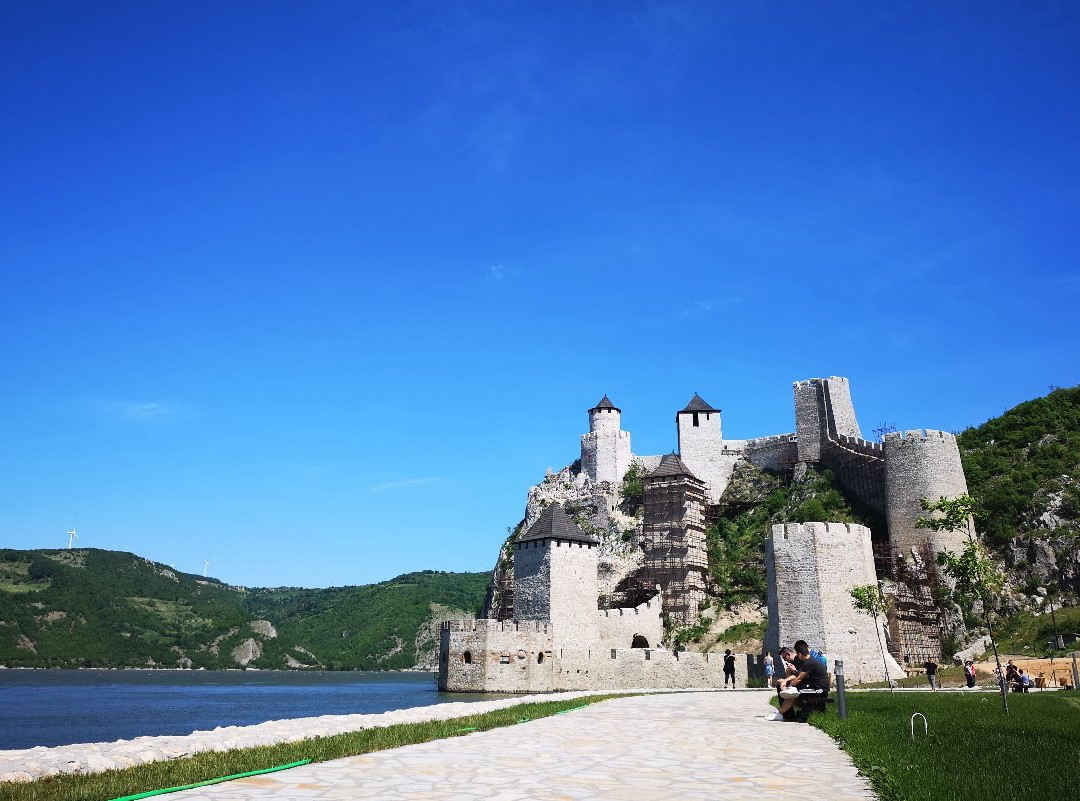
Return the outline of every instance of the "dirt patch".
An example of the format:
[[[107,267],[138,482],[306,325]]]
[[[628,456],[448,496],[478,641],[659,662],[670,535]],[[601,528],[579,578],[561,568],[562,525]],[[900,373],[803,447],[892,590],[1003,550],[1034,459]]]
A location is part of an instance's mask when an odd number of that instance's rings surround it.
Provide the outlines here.
[[[1048,686],[1063,686],[1067,684],[1072,685],[1072,658],[1039,659],[1019,658],[1011,657],[1014,664],[1027,673],[1034,679],[1041,677],[1046,679]],[[975,663],[977,673],[987,676],[992,684],[996,663],[991,659]],[[1010,657],[1002,656],[1001,661],[1004,668]]]

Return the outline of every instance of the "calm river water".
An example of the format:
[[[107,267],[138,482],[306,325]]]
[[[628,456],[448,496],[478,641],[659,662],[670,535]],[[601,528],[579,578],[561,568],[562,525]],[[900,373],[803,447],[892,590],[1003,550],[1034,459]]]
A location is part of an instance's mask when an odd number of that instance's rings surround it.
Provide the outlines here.
[[[126,739],[142,735],[178,735],[230,725],[248,725],[271,720],[333,714],[374,713],[451,701],[489,700],[496,697],[438,693],[430,673],[300,672],[269,671],[87,670],[0,670],[0,750]]]

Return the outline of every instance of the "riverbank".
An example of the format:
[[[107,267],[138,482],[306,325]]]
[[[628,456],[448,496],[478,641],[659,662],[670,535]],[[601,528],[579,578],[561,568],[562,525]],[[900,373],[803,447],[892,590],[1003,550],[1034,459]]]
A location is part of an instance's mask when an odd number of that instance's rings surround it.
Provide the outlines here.
[[[389,711],[377,714],[334,715],[270,721],[256,725],[220,727],[207,731],[196,731],[188,735],[138,737],[126,740],[0,751],[0,782],[23,782],[66,773],[95,773],[187,757],[202,753],[261,747],[402,724],[454,719],[507,708],[525,703],[567,700],[590,696],[586,691],[515,697],[490,701],[452,702]]]

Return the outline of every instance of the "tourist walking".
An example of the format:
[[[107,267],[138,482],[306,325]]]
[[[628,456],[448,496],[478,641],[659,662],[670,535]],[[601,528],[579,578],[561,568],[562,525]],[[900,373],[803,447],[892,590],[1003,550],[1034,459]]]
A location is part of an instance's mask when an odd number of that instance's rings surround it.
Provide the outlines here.
[[[771,654],[771,651],[766,651],[764,659],[764,670],[768,688],[773,687],[774,663],[774,660]]]
[[[735,666],[736,658],[729,648],[725,652],[723,668],[725,679],[725,688],[727,688],[729,680],[732,688],[735,688]]]
[[[966,685],[969,688],[974,688],[976,685],[976,673],[973,662],[971,660],[967,660],[964,665],[964,669]]]
[[[932,691],[936,691],[937,687],[937,675],[938,665],[930,657],[924,664],[925,673]]]

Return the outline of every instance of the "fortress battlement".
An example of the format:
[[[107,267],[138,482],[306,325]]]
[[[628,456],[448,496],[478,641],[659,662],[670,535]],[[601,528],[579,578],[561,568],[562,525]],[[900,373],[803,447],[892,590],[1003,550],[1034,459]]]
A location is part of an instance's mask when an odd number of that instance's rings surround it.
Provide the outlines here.
[[[661,607],[661,597],[657,596],[635,607],[623,607],[601,610],[599,610],[602,617],[619,617],[643,614],[647,612],[650,614],[655,615]]]
[[[956,436],[949,432],[931,429],[916,429],[902,432],[893,432],[885,435],[885,445],[891,447],[901,447],[908,444],[924,442],[956,443]]]
[[[787,434],[773,435],[746,440],[745,445],[745,450],[752,450],[790,443],[797,443],[797,435],[793,433]]]
[[[777,524],[772,527],[772,534],[773,538],[792,539],[825,535],[832,536],[869,535],[869,529],[864,525],[852,523],[824,522],[808,522],[804,523],[797,523]]]
[[[842,384],[847,384],[849,380],[845,377],[835,376],[830,376],[827,378],[815,378],[800,380],[793,382],[793,388],[797,389],[802,388],[807,388],[819,385],[825,382],[836,382]]]
[[[544,621],[522,620],[506,620],[482,619],[455,619],[443,621],[440,627],[442,631],[451,632],[497,632],[508,633],[512,632],[550,634],[550,624]]]
[[[882,458],[884,454],[884,444],[880,442],[873,442],[860,438],[844,435],[839,435],[837,440],[840,445],[848,449],[861,453]]]

